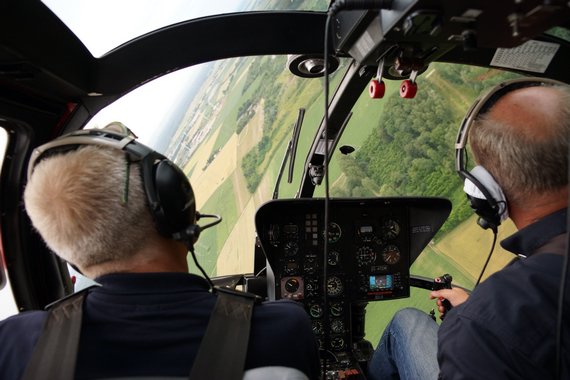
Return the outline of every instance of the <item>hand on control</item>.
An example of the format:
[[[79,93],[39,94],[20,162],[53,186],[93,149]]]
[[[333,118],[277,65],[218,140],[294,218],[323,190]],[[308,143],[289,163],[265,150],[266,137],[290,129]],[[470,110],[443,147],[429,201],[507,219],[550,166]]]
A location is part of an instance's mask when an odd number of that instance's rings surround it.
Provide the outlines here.
[[[450,289],[443,289],[430,292],[430,299],[438,299],[436,301],[440,315],[440,319],[444,319],[445,314],[451,307],[455,307],[463,303],[469,298],[469,294],[464,290],[460,288],[454,288]]]

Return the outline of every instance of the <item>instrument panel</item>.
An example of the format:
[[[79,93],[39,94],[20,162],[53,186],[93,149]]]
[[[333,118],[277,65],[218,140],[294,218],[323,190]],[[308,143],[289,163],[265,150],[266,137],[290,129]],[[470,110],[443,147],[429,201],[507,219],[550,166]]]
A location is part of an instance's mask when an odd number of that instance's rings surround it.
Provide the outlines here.
[[[303,304],[312,321],[313,330],[323,351],[333,353],[336,361],[343,357],[350,362],[354,358],[366,356],[356,348],[368,346],[361,344],[364,338],[364,322],[365,306],[368,302],[410,297],[410,266],[447,218],[451,209],[450,201],[440,198],[402,198],[329,199],[328,226],[325,226],[325,199],[305,199],[273,200],[261,206],[256,213],[256,227],[260,243],[269,265],[268,292],[270,299],[291,299]]]
[[[343,209],[342,215],[333,215],[326,232],[323,219],[317,210],[307,210],[296,217],[270,224],[267,233],[269,249],[274,260],[270,260],[274,272],[279,274],[279,280],[276,284],[276,298],[287,298],[295,300],[313,299],[324,294],[332,299],[347,298],[353,301],[360,300],[365,301],[389,298],[400,298],[409,296],[409,287],[408,283],[410,259],[409,250],[409,242],[405,233],[400,233],[401,229],[406,230],[409,223],[405,208],[396,207],[371,213],[358,207]],[[328,276],[322,286],[322,271],[326,261]],[[328,235],[326,260],[323,256],[325,233]]]

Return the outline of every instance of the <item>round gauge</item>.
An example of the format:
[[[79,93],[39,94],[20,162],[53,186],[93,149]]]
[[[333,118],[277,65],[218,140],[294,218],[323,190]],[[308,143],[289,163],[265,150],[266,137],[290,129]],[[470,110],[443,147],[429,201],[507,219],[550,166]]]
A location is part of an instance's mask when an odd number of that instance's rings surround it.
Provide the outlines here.
[[[299,289],[300,285],[300,283],[298,279],[294,278],[289,278],[285,283],[284,285],[285,289],[288,293],[294,293]]]
[[[315,335],[319,335],[323,334],[324,330],[323,325],[321,321],[312,321],[312,330]]]
[[[376,254],[371,247],[367,246],[362,246],[357,250],[356,255],[357,262],[360,267],[372,264],[376,259]]]
[[[323,310],[321,305],[317,304],[314,304],[310,306],[309,311],[310,316],[314,318],[318,318],[322,317],[323,313]]]
[[[330,296],[337,296],[342,295],[342,294],[344,290],[343,284],[340,278],[335,276],[333,276],[328,278],[327,283],[327,294]]]
[[[383,248],[382,257],[385,262],[390,265],[393,265],[399,262],[401,256],[399,248],[395,245],[394,244],[390,244]]]
[[[332,266],[336,266],[338,264],[340,255],[338,251],[333,251],[335,250],[328,252],[328,261],[327,259],[328,264]]]
[[[342,315],[343,311],[343,305],[340,303],[332,303],[330,306],[330,311],[333,316],[337,317]]]
[[[344,332],[344,324],[342,320],[336,319],[334,320],[332,320],[331,323],[330,327],[332,332],[335,333],[340,334]]]
[[[299,249],[298,245],[296,242],[292,241],[287,241],[289,242],[286,242],[283,248],[284,250],[284,254],[287,256],[293,256],[297,254]]]
[[[328,242],[331,243],[335,243],[339,241],[342,235],[342,231],[340,226],[336,223],[332,222],[330,224],[329,222],[328,233]]]
[[[331,340],[331,348],[335,350],[340,350],[344,348],[345,342],[343,338],[341,337],[333,337]]]
[[[392,219],[385,219],[383,223],[383,232],[386,239],[393,239],[397,237],[399,235],[400,231],[400,226],[399,224],[396,220]]]

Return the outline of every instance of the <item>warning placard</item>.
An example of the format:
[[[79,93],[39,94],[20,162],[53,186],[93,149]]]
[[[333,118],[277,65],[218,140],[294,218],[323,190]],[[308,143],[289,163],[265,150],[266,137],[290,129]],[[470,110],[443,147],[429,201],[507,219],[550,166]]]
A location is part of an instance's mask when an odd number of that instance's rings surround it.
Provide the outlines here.
[[[515,48],[506,49],[501,47],[497,49],[491,62],[491,66],[523,70],[540,73],[544,73],[555,55],[559,48],[559,44],[554,43],[531,40]]]

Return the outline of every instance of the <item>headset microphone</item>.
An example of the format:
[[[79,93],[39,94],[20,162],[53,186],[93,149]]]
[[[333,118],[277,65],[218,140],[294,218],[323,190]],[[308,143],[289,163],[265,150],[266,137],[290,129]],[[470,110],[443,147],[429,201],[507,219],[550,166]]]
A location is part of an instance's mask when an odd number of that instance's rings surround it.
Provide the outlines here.
[[[202,214],[196,211],[196,221],[203,218],[213,218],[217,220],[202,226],[195,224],[190,225],[183,231],[173,234],[173,238],[176,240],[187,241],[196,241],[202,231],[206,229],[214,226],[218,224],[222,221],[222,217],[218,215],[214,214]]]

